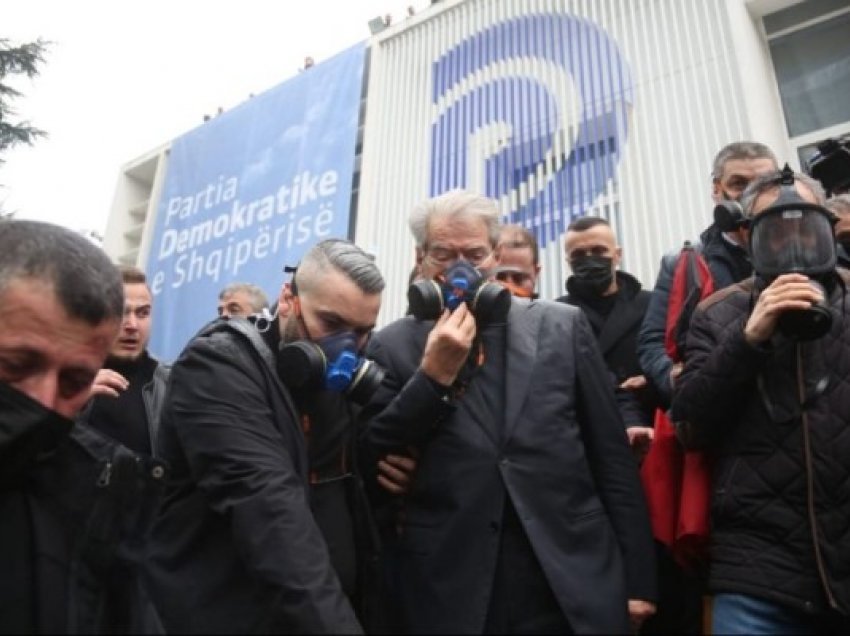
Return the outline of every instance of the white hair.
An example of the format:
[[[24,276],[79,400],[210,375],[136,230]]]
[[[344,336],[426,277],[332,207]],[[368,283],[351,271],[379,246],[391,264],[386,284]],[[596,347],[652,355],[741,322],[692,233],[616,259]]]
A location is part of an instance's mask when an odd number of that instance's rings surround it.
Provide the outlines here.
[[[463,217],[481,219],[487,227],[490,243],[494,248],[498,242],[500,234],[500,214],[496,203],[491,199],[481,195],[460,189],[454,189],[422,202],[413,208],[409,218],[409,225],[417,247],[422,248],[427,244],[429,226],[434,217],[450,217],[454,218]]]

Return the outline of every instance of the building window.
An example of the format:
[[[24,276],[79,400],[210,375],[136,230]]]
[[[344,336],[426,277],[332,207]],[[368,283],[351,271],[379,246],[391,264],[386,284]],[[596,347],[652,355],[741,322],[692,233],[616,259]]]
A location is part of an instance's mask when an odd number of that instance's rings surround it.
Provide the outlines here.
[[[850,121],[850,9],[827,14],[820,20],[811,20],[796,28],[783,29],[769,36],[769,45],[778,83],[789,136],[793,138]]]

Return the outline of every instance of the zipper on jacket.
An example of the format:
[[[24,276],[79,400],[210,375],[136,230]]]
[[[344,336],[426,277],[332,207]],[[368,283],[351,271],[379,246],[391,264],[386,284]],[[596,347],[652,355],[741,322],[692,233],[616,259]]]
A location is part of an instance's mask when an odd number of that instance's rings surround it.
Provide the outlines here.
[[[797,360],[797,381],[803,433],[805,467],[806,467],[807,509],[812,537],[817,569],[824,590],[829,604],[832,609],[837,610],[838,606],[833,595],[828,583],[819,542],[814,503],[814,477],[811,454],[811,446],[809,430],[809,420],[805,403],[805,385],[803,377],[802,347],[798,342],[796,346]]]
[[[111,479],[112,467],[112,463],[108,460],[104,465],[104,466],[97,480],[96,485],[99,487],[107,487],[110,483]]]
[[[153,377],[147,384],[143,385],[141,393],[145,411],[146,418],[146,424],[151,451],[151,457],[157,457],[157,452],[156,446],[157,442],[157,432],[153,430],[153,417],[158,417],[158,414],[154,414],[153,403],[153,393],[156,389],[156,378],[158,367],[154,369]],[[162,406],[160,400],[160,407]]]

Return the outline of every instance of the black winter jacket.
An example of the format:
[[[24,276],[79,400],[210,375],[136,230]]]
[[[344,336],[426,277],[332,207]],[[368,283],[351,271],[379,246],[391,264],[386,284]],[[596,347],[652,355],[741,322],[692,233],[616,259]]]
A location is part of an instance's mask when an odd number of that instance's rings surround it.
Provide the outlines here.
[[[850,268],[850,254],[843,244],[837,244],[837,263],[839,267],[846,268]]]
[[[58,432],[57,415],[52,421],[41,419],[47,411],[21,394],[11,394],[13,399],[26,406],[31,415],[16,419],[19,433],[14,439],[0,434],[0,450],[13,450],[17,462],[30,455],[11,479],[6,474],[0,489],[0,569],[3,573],[0,588],[0,633],[15,632],[54,633],[103,633],[114,630],[110,604],[111,583],[109,575],[116,563],[127,558],[127,550],[141,544],[153,514],[167,469],[158,459],[140,456],[83,423],[67,423],[62,439],[55,438],[32,454],[19,440],[40,435],[45,427]],[[132,631],[157,632],[159,623],[134,581],[126,584],[132,595],[132,623],[124,627]],[[11,424],[4,399],[3,425]],[[12,389],[3,387],[4,396]]]
[[[663,404],[668,406],[672,398],[672,387],[670,381],[670,374],[673,364],[665,349],[665,333],[670,292],[680,249],[666,254],[662,259],[659,272],[639,334],[637,348],[640,364],[647,377],[656,389]],[[752,274],[752,268],[747,255],[743,249],[730,243],[713,224],[701,233],[700,239],[695,245],[707,262],[714,282],[714,289],[718,290],[745,279]]]
[[[819,612],[831,607],[850,614],[850,333],[849,300],[843,285],[836,283],[828,297],[834,324],[830,333],[820,340],[797,344],[778,334],[765,346],[752,347],[744,340],[743,327],[755,301],[752,279],[714,294],[699,305],[690,326],[685,367],[674,398],[672,414],[681,438],[689,447],[707,449],[713,460],[713,476],[710,586],[714,591],[750,594],[809,612]]]
[[[174,365],[164,408],[158,448],[173,470],[151,537],[149,552],[149,587],[166,629],[176,633],[358,633],[362,631],[333,571],[326,545],[310,511],[307,493],[307,454],[296,408],[276,373],[273,355],[256,330],[242,319],[216,321],[193,338]]]

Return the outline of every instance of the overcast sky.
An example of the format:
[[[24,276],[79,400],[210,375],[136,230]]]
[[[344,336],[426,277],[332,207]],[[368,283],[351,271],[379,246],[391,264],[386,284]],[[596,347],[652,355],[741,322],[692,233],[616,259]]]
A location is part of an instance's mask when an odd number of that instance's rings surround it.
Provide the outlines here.
[[[16,211],[18,217],[51,221],[76,230],[104,231],[121,165],[201,124],[204,114],[214,115],[218,107],[227,109],[295,75],[308,54],[318,63],[369,36],[368,20],[389,13],[396,22],[404,19],[408,5],[419,11],[427,10],[431,0],[148,0],[140,3],[123,0],[27,0],[3,4],[0,37],[22,43],[39,37],[53,42],[38,78],[13,84],[26,95],[14,103],[19,117],[50,133],[31,148],[20,147],[4,152],[5,165],[0,166],[0,203],[5,211]]]

